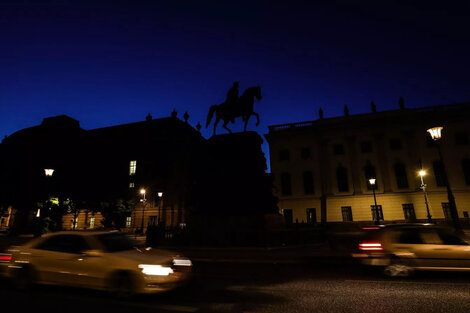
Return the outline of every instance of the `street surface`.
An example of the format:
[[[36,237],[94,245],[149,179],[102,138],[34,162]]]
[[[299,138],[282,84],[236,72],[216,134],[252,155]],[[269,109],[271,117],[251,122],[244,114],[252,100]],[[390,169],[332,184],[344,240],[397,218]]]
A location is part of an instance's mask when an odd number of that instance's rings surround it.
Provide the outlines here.
[[[239,262],[195,262],[195,279],[184,288],[164,294],[148,296],[140,296],[130,300],[120,300],[101,292],[66,288],[41,286],[28,293],[13,290],[6,281],[1,281],[0,292],[3,312],[245,312],[421,312],[470,312],[470,273],[419,273],[410,279],[389,279],[376,272],[366,271],[356,264],[349,262],[330,262],[323,260],[318,262],[282,264]]]

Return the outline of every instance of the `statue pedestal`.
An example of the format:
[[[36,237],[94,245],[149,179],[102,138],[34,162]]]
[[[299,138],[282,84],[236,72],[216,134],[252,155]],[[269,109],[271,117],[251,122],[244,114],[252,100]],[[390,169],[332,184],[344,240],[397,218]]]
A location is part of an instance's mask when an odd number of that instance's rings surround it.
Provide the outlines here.
[[[210,234],[210,238],[218,238],[225,244],[254,245],[258,244],[265,231],[265,214],[277,214],[277,202],[272,193],[272,179],[266,172],[266,160],[261,148],[263,140],[256,132],[245,132],[214,136],[208,140],[208,156],[201,182],[198,187],[198,206],[192,215],[193,224],[206,234]]]

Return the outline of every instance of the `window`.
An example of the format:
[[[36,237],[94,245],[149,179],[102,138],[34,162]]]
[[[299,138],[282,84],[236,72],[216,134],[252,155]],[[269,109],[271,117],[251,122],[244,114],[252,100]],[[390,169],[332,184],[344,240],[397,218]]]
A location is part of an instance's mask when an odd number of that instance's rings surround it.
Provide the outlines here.
[[[92,229],[95,227],[95,217],[90,217],[89,222],[89,228]]]
[[[462,164],[462,168],[464,176],[465,182],[468,185],[470,185],[470,159],[468,158],[464,159],[463,159],[461,163]]]
[[[134,188],[135,186],[134,182],[130,182],[132,183],[129,183],[129,188]]]
[[[309,159],[310,157],[310,148],[309,148],[306,147],[301,149],[301,159]]]
[[[345,154],[344,150],[344,146],[341,144],[335,144],[333,147],[333,151],[335,155],[343,155]]]
[[[281,176],[281,189],[282,195],[290,195],[292,194],[291,183],[291,177],[289,173],[282,173]]]
[[[415,221],[416,219],[415,211],[414,209],[414,205],[411,203],[407,204],[402,204],[404,215],[405,220],[408,221]]]
[[[468,145],[469,143],[469,141],[468,134],[464,132],[458,132],[456,133],[455,134],[455,144],[458,145]]]
[[[130,176],[135,175],[136,171],[136,160],[131,160],[129,166],[129,174]]]
[[[341,206],[343,222],[351,222],[353,221],[352,210],[351,206],[343,206],[342,208]]]
[[[371,141],[364,141],[360,143],[360,149],[362,153],[371,153],[372,151],[372,145]]]
[[[464,218],[469,218],[469,214],[468,211],[463,211],[463,214]]]
[[[377,210],[379,215],[379,220],[384,220],[383,216],[382,205],[377,205],[377,208],[375,205],[371,205],[371,208],[372,218],[374,221],[378,219],[376,219]]]
[[[78,216],[75,216],[71,221],[71,227],[74,231],[77,228],[78,224]]]
[[[48,238],[37,246],[38,250],[39,249],[58,252],[68,253],[72,253],[77,254],[90,249],[83,237],[76,235],[59,235],[53,236]]]
[[[377,178],[376,174],[375,167],[371,165],[369,161],[367,161],[367,165],[365,166],[364,171],[367,187],[368,190],[372,190],[373,186],[370,184],[369,179],[374,178],[376,179],[374,189],[378,190],[378,185]]]
[[[293,222],[293,214],[292,209],[283,209],[283,213],[286,225],[291,225]]]
[[[425,244],[441,245],[443,244],[441,239],[436,230],[437,229],[420,229],[419,232],[422,239]]]
[[[316,208],[309,208],[306,210],[307,218],[307,223],[313,223],[313,224],[317,222]]]
[[[131,227],[132,219],[129,215],[127,218],[126,216],[126,228],[130,228]]]
[[[442,205],[444,216],[446,220],[452,220],[451,212],[449,203],[448,202],[444,202],[443,204],[442,202]]]
[[[339,165],[337,169],[337,179],[338,191],[341,192],[349,192],[348,177],[347,169],[344,167],[340,165]]]
[[[442,241],[442,244],[447,245],[469,245],[459,237],[447,231],[442,229],[438,229],[437,231],[439,236]]]
[[[401,163],[397,163],[394,165],[394,169],[397,183],[397,187],[401,189],[403,188],[407,188],[409,187],[406,173],[406,169],[405,164]]]
[[[303,176],[304,190],[304,194],[314,194],[314,190],[313,173],[310,171],[304,171]]]
[[[437,186],[443,186],[447,185],[445,183],[444,169],[443,165],[441,161],[438,160],[433,162],[433,166],[434,174]]]
[[[420,234],[417,229],[413,228],[408,228],[400,230],[399,229],[400,234],[398,238],[398,242],[402,244],[424,244],[423,240],[420,235]]]
[[[284,161],[289,160],[290,158],[289,150],[287,149],[281,149],[279,152],[279,160]]]
[[[390,146],[390,149],[393,150],[401,150],[402,148],[402,144],[400,139],[396,138],[392,138],[392,140],[391,138],[389,142]]]

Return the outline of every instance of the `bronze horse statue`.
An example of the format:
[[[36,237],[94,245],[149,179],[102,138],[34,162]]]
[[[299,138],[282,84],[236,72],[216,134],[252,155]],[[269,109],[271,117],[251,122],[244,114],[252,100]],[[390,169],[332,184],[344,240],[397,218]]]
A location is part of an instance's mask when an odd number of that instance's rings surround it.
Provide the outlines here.
[[[216,128],[220,120],[222,119],[223,123],[222,127],[232,134],[232,131],[226,126],[230,122],[234,123],[235,117],[241,117],[244,122],[244,131],[246,131],[248,121],[251,115],[254,115],[257,119],[256,126],[260,124],[259,114],[253,111],[255,99],[260,100],[262,99],[260,86],[254,86],[246,89],[242,95],[235,103],[229,104],[225,102],[218,105],[212,105],[209,111],[206,122],[206,128],[208,127],[215,112],[216,118],[213,127],[213,135],[217,134],[216,133]]]

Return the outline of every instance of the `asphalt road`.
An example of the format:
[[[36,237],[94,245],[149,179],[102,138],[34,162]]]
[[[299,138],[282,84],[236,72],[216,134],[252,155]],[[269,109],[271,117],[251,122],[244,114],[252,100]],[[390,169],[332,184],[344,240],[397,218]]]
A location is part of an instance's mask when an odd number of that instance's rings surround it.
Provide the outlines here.
[[[388,279],[375,272],[365,271],[355,264],[298,264],[198,263],[195,266],[196,273],[194,281],[184,288],[165,294],[138,297],[131,300],[119,300],[105,293],[85,290],[53,287],[39,287],[28,293],[24,293],[11,289],[5,280],[1,282],[0,295],[2,312],[171,312],[369,312],[470,312],[470,273],[420,273],[409,279]]]

